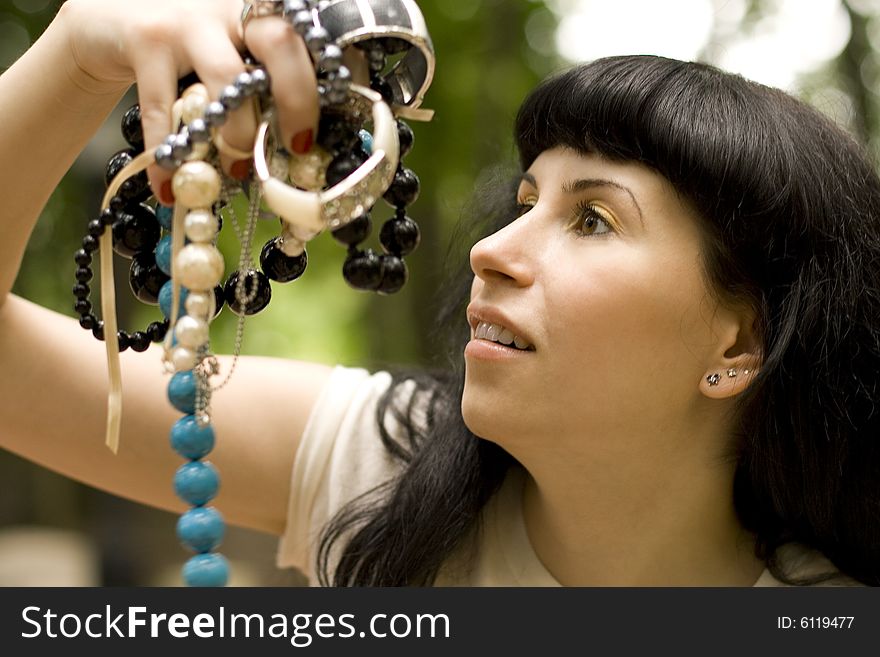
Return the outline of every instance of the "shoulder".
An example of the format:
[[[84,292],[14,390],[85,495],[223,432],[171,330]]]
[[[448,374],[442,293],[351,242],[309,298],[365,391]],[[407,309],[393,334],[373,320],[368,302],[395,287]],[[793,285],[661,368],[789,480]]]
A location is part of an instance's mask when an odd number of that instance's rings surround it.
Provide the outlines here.
[[[405,453],[412,442],[412,422],[404,421],[407,414],[415,420],[424,415],[420,411],[421,387],[416,379],[392,375],[389,371],[370,372],[365,369],[337,366],[332,371],[311,412],[297,452],[290,480],[287,520],[279,548],[278,566],[297,566],[309,570],[317,539],[326,524],[348,503],[399,475],[406,462],[397,446]]]

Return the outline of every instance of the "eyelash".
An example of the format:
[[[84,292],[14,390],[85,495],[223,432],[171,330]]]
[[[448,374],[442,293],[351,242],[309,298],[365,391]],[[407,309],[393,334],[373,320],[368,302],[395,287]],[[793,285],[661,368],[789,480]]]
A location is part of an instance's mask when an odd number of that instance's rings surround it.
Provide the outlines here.
[[[613,233],[614,230],[609,222],[596,210],[595,206],[586,201],[579,201],[575,207],[575,214],[574,227],[581,237],[603,236]],[[582,230],[584,223],[589,220],[594,220],[600,222],[606,226],[607,230],[600,233],[590,232],[585,232]],[[517,205],[517,217],[521,216],[532,209],[534,205],[518,202]]]

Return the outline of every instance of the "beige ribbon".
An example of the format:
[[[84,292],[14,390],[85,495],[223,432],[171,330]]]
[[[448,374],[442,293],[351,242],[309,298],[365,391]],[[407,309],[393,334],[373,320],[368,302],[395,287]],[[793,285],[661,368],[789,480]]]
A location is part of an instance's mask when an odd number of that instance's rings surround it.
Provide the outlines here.
[[[113,263],[113,247],[112,228],[107,225],[99,241],[101,288],[101,306],[108,367],[109,386],[107,420],[105,440],[106,445],[114,454],[118,453],[122,412],[122,383],[117,332],[118,325],[116,311]],[[108,209],[111,199],[116,195],[124,181],[144,170],[155,161],[155,148],[139,155],[116,175],[108,187],[102,201],[102,211]]]

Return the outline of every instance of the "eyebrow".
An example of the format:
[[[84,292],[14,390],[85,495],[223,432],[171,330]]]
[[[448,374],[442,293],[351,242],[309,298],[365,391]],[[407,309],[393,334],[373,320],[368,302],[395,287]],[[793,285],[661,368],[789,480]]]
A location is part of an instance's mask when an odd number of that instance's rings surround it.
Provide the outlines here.
[[[564,182],[562,186],[562,191],[567,194],[574,194],[579,193],[587,189],[597,187],[609,187],[626,193],[629,197],[637,211],[640,222],[644,225],[643,217],[641,209],[632,192],[630,189],[616,182],[607,179],[595,178],[577,179]],[[537,189],[538,187],[536,179],[532,174],[526,172],[522,174],[521,179],[530,184]]]

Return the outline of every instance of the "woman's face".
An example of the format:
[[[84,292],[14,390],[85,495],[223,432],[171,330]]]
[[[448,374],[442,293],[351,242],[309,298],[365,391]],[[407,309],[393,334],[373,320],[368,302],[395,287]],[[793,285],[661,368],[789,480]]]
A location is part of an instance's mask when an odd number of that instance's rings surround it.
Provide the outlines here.
[[[631,452],[629,441],[644,443],[644,435],[680,435],[699,428],[706,400],[698,389],[717,350],[716,305],[702,278],[700,233],[694,215],[662,176],[636,163],[620,163],[558,147],[541,154],[523,177],[518,192],[520,215],[506,227],[477,243],[471,251],[471,265],[475,274],[468,313],[472,338],[465,350],[466,376],[462,407],[464,421],[474,433],[510,448],[542,441],[541,449],[565,449],[606,436],[618,436],[606,449]],[[485,340],[483,322],[501,325],[531,346],[526,351],[507,347]],[[497,338],[498,329],[491,328],[488,338]],[[511,341],[510,333],[502,333],[500,340]]]

